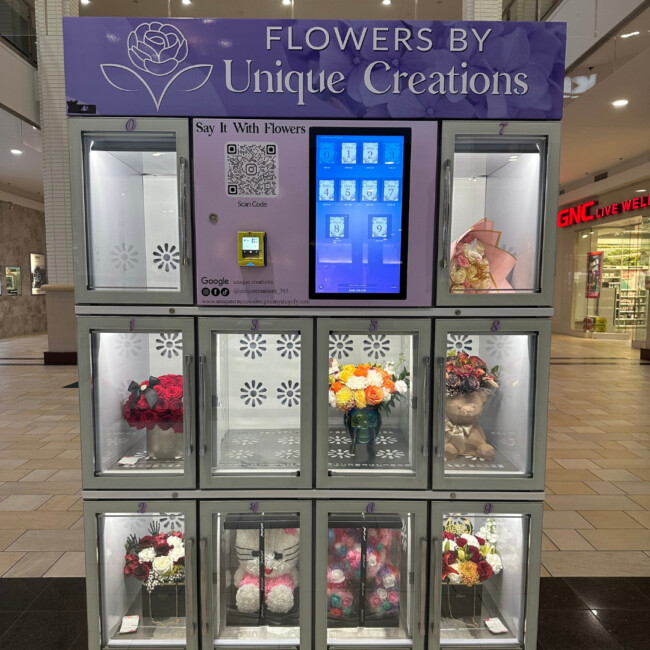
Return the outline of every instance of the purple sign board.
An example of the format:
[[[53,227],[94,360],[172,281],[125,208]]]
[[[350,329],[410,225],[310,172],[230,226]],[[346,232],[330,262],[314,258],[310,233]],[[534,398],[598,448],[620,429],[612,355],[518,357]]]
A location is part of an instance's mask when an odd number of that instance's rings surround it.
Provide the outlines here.
[[[194,194],[197,304],[223,306],[431,306],[436,198],[436,153],[438,149],[438,123],[434,121],[401,122],[345,121],[265,120],[196,118],[192,123],[194,150]],[[265,266],[253,264],[254,253],[260,249],[261,238],[266,252]],[[246,246],[238,253],[239,239],[255,242]]]
[[[566,29],[564,23],[264,20],[246,19],[64,18],[64,44],[66,87],[69,115],[144,116],[265,117],[345,119],[496,119],[559,120],[562,116],[562,106]]]

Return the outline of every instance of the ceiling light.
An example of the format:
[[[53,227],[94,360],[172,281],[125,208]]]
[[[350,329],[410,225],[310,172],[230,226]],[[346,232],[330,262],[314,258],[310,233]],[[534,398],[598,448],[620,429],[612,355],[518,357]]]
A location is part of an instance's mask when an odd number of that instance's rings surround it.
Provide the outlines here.
[[[292,2],[291,0],[282,0],[282,4],[285,6],[290,6]]]
[[[639,189],[635,191],[638,193],[645,192],[648,190],[644,189]]]
[[[588,236],[588,234],[584,234],[583,233],[582,238],[587,238]]]
[[[189,5],[191,4],[191,0],[182,0],[182,4],[185,5]]]
[[[87,5],[90,4],[90,0],[81,0],[81,4],[83,5]]]
[[[20,155],[24,152],[22,150],[18,149],[10,149],[11,153],[15,155]]]
[[[626,106],[629,102],[629,100],[625,99],[620,99],[612,102],[612,105],[616,107],[621,107]]]
[[[382,5],[387,6],[391,5],[391,0],[382,0]]]
[[[621,38],[627,38],[641,34],[640,33],[639,31],[635,31],[633,32],[627,33],[625,34],[621,34]]]

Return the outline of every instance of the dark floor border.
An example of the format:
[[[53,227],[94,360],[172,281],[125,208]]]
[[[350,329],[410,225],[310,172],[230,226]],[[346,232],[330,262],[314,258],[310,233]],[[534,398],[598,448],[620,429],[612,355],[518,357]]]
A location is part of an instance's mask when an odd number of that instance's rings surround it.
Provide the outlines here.
[[[650,617],[650,578],[555,578],[547,577],[540,580],[538,650],[648,650],[648,621]],[[0,578],[0,647],[4,650],[25,650],[29,648],[44,650],[88,650],[87,639],[85,578]]]
[[[77,352],[56,352],[44,351],[44,365],[77,365]]]

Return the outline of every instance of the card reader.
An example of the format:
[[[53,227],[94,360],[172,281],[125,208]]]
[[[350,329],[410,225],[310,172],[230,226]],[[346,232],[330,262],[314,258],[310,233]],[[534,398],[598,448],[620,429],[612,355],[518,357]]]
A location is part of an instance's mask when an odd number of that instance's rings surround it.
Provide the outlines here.
[[[261,231],[255,232],[240,232],[238,234],[238,266],[261,267],[266,267],[266,258],[265,241],[266,233]]]

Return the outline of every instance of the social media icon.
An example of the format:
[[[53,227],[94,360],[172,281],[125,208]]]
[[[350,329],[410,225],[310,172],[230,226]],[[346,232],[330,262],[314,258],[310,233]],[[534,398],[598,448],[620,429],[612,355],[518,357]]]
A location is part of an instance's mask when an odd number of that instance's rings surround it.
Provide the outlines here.
[[[227,297],[229,295],[230,291],[228,288],[224,288],[221,290],[221,294],[223,297]]]
[[[203,296],[209,296],[210,294],[210,289],[206,287],[204,288],[203,288],[201,292]]]
[[[216,297],[220,295],[220,289],[216,287],[211,289],[212,296]]]

